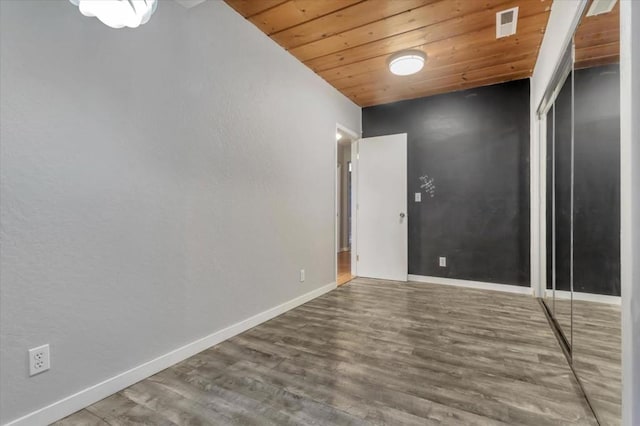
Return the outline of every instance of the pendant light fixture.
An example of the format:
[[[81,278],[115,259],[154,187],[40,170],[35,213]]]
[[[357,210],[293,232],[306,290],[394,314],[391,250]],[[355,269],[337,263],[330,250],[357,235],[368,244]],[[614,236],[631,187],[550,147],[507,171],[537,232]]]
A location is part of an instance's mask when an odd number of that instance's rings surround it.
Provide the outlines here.
[[[388,63],[389,69],[394,75],[404,76],[414,74],[420,71],[423,67],[426,59],[426,55],[424,52],[417,50],[409,50],[396,53],[390,57]]]
[[[71,3],[77,6],[83,15],[89,17],[95,17],[108,26],[112,28],[122,28],[124,27],[135,28],[148,22],[151,16],[157,8],[158,0],[70,0]]]

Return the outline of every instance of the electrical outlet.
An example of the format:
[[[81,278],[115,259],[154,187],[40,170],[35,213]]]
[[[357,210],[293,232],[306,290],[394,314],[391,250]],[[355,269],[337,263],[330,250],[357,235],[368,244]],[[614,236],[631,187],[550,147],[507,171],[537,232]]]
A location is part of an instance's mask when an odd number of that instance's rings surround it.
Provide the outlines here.
[[[304,282],[305,280],[305,271],[306,270],[302,269],[300,271],[300,282]]]
[[[41,373],[50,369],[50,352],[49,345],[47,344],[28,350],[29,362],[29,372],[31,376]]]
[[[446,267],[446,257],[439,257],[439,266],[442,267]]]

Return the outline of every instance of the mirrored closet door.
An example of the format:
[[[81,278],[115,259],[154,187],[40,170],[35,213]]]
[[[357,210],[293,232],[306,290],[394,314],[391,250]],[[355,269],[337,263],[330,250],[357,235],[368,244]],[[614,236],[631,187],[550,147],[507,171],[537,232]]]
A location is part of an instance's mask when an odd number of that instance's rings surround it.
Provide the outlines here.
[[[572,363],[575,372],[601,425],[620,425],[621,396],[620,315],[620,80],[619,53],[619,3],[610,11],[589,17],[589,7],[583,17],[574,36],[575,53],[574,70],[574,150],[573,287],[572,320],[573,324]]]
[[[620,425],[621,394],[620,333],[620,83],[619,60],[619,3],[610,10],[594,14],[589,1],[577,30],[542,104],[538,110],[546,158],[544,162],[546,181],[546,290],[543,296],[544,304],[578,382],[601,425]]]
[[[567,351],[571,353],[572,339],[572,236],[573,145],[573,44],[565,52],[563,61],[558,69],[553,90],[549,95],[545,113],[546,119],[546,215],[547,237],[546,241],[547,263],[547,289],[544,296],[544,300]]]

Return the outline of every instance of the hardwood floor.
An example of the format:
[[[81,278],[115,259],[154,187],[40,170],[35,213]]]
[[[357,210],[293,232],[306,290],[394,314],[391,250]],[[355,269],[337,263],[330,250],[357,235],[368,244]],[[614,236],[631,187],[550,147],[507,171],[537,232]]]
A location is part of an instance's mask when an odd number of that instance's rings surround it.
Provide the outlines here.
[[[337,285],[340,286],[348,282],[354,278],[351,272],[351,252],[349,251],[337,252],[338,273],[337,274]]]
[[[535,425],[596,424],[537,301],[528,296],[419,283],[398,283],[357,278],[346,285],[188,359],[99,402],[57,423],[61,425],[128,425],[132,424],[179,425],[237,424],[242,425],[298,424],[347,425],[383,424],[396,425]]]

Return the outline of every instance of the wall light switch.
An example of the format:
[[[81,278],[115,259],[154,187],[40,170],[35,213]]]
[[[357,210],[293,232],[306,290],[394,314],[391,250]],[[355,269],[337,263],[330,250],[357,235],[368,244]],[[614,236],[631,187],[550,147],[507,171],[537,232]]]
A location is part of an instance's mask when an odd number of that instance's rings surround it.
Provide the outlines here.
[[[446,267],[446,257],[439,257],[439,266],[442,267]]]
[[[300,271],[300,282],[304,282],[305,280],[305,271],[306,270],[302,269]]]
[[[421,192],[416,192],[415,195],[415,202],[421,202]]]

